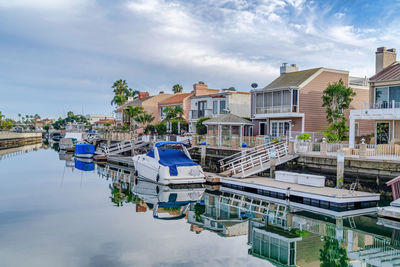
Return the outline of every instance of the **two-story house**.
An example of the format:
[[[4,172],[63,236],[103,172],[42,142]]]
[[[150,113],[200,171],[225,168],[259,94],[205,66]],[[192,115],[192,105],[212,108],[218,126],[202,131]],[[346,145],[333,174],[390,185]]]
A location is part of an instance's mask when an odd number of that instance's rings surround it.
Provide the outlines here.
[[[325,68],[321,67],[299,71],[298,67],[294,64],[289,65],[285,63],[280,68],[280,76],[265,87],[261,89],[252,90],[251,109],[251,117],[254,123],[254,135],[287,136],[295,136],[304,132],[315,133],[324,131],[328,125],[325,109],[322,105],[322,98],[323,92],[329,84],[342,80],[346,86],[351,86],[356,93],[350,109],[360,108],[363,102],[367,102],[369,98],[368,88],[366,79],[361,78],[349,77],[349,71]],[[368,131],[368,124],[359,126],[362,132]],[[344,111],[346,116],[349,116],[349,111]]]
[[[396,60],[396,49],[386,49],[386,47],[378,47],[376,53],[376,74],[369,79],[369,89],[370,97],[369,106],[367,105],[358,110],[352,110],[350,117],[350,126],[349,141],[350,147],[354,146],[357,133],[357,125],[362,122],[367,121],[373,122],[374,126],[374,130],[375,144],[399,143],[400,139],[400,62]]]
[[[190,116],[189,114],[191,109],[191,97],[194,97],[207,95],[214,94],[220,91],[215,89],[210,89],[205,83],[201,81],[193,85],[193,91],[190,93],[179,93],[175,94],[170,97],[159,103],[159,112],[162,121],[165,117],[164,109],[167,107],[172,107],[179,106],[184,110],[183,119],[188,120]]]
[[[199,118],[204,117],[216,117],[219,115],[228,113],[228,112],[241,117],[250,117],[250,111],[249,107],[251,103],[251,96],[249,92],[240,92],[233,89],[222,89],[220,92],[212,94],[206,95],[194,96],[190,97],[190,104],[189,127],[189,132],[196,132],[196,123]]]

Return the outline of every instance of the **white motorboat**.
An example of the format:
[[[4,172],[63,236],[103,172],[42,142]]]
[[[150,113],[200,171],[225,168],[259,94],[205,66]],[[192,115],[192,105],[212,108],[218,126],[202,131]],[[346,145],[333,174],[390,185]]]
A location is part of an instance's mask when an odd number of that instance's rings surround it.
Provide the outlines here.
[[[191,159],[189,152],[188,152],[184,143],[168,141],[169,142],[160,142],[156,143],[151,151],[145,154],[134,156],[133,159],[135,170],[135,174],[137,177],[159,183],[164,185],[173,184],[182,184],[205,183],[205,176],[201,167]]]
[[[155,219],[166,220],[177,220],[186,217],[185,213],[191,203],[195,203],[201,199],[204,193],[205,189],[202,185],[189,185],[185,186],[179,185],[180,186],[173,185],[169,186],[161,185],[144,180],[136,179],[131,192],[136,195],[147,204],[148,208],[153,210],[153,216]]]

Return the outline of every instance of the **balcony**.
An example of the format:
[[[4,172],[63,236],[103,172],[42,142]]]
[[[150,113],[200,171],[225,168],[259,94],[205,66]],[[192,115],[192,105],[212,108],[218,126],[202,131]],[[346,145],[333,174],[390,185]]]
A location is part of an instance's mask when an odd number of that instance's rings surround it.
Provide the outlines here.
[[[379,101],[381,102],[374,103],[370,105],[370,108],[373,109],[387,109],[400,108],[400,102],[390,101],[392,102],[383,101]]]
[[[279,106],[261,107],[257,107],[256,110],[256,114],[262,114],[281,113],[286,113],[297,112],[297,105],[283,105]]]
[[[205,109],[203,110],[191,110],[190,115],[190,119],[198,119],[202,117],[207,117],[212,116],[212,114],[211,110]]]

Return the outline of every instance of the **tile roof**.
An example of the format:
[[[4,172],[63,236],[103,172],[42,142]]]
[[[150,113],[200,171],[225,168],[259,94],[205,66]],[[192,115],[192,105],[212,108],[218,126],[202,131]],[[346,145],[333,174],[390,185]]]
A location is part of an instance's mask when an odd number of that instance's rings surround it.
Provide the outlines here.
[[[306,70],[287,73],[282,74],[276,79],[269,84],[263,89],[269,89],[287,87],[292,87],[290,86],[296,87],[300,85],[318,71],[323,68],[313,68],[315,69],[310,69]]]
[[[183,100],[187,97],[193,95],[192,93],[178,93],[158,103],[161,105],[175,104],[182,103]]]
[[[230,113],[225,114],[221,115],[220,115],[211,119],[204,121],[203,124],[222,124],[220,125],[238,124],[253,125],[253,123],[252,122],[248,120],[235,115]]]
[[[134,107],[139,106],[146,100],[147,100],[153,97],[154,96],[147,96],[149,97],[141,98],[142,99],[137,98],[127,102],[119,107],[119,108],[114,111],[116,112],[120,112],[127,107],[130,106]]]
[[[389,81],[396,80],[400,80],[400,62],[398,61],[399,62],[395,62],[376,74],[370,78],[370,82]]]

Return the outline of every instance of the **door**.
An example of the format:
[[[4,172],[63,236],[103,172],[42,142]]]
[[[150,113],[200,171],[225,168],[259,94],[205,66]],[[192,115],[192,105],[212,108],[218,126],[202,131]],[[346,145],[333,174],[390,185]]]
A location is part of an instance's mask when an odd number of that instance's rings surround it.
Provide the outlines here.
[[[265,133],[266,123],[264,122],[260,122],[259,125],[259,135],[265,135]]]
[[[207,101],[200,101],[202,102],[198,102],[198,118],[200,118],[205,116],[206,102]]]
[[[390,140],[390,126],[389,122],[378,122],[376,125],[376,143],[379,144],[388,144]]]
[[[274,137],[289,136],[290,136],[290,133],[291,125],[290,121],[272,121],[271,124],[270,131],[270,135]]]

